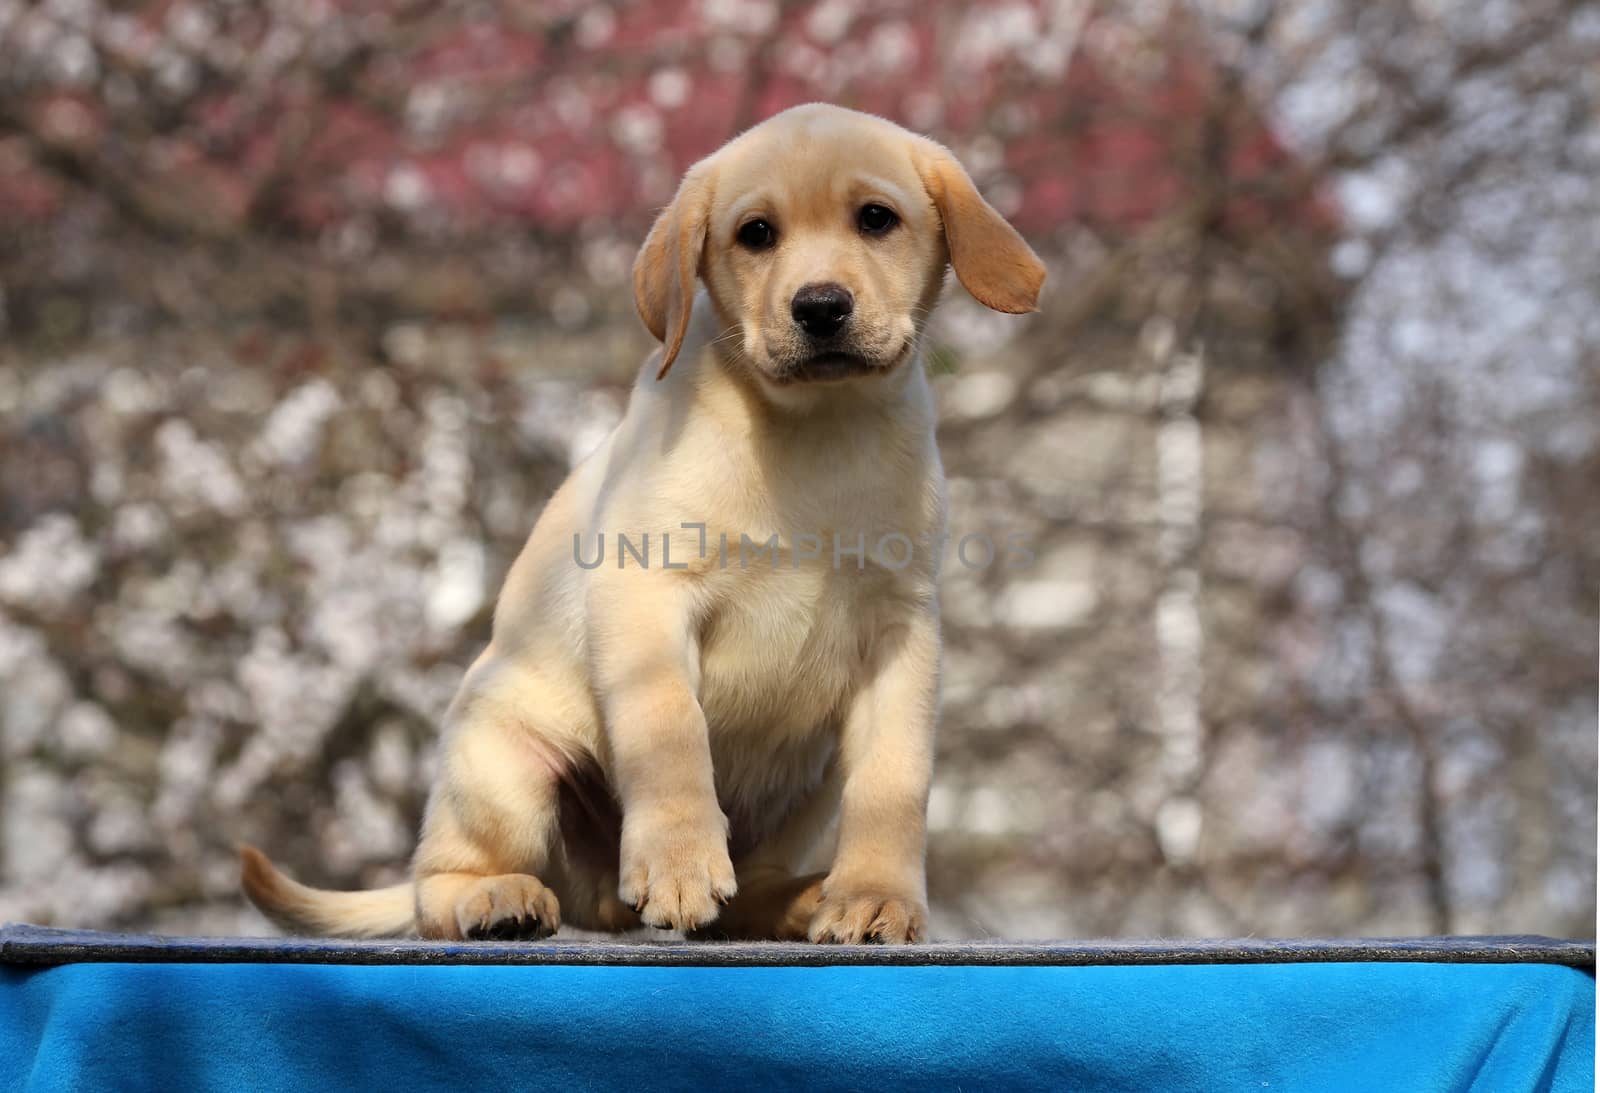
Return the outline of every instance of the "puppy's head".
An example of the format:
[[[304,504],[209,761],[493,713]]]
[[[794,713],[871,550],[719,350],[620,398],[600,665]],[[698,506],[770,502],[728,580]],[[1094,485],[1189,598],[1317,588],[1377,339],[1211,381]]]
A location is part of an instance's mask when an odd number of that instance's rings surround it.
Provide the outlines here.
[[[819,104],[792,108],[755,127],[688,171],[675,198],[657,219],[634,265],[636,303],[646,325],[664,346],[660,375],[664,376],[682,347],[697,279],[704,281],[725,329],[720,344],[771,387],[866,379],[890,373],[911,356],[929,310],[938,298],[947,264],[977,300],[1001,312],[1033,311],[1046,271],[1016,231],[982,198],[961,166],[945,148],[879,118]]]

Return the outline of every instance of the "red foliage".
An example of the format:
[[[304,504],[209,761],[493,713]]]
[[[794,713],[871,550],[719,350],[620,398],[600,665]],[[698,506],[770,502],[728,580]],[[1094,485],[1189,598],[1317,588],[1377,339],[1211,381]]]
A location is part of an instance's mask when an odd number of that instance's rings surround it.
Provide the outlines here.
[[[1199,165],[1201,131],[1220,80],[1197,31],[1189,25],[1142,43],[1139,64],[1124,64],[1133,47],[1126,29],[1092,24],[1051,57],[1042,9],[1023,5],[890,4],[856,12],[838,4],[717,6],[726,25],[708,27],[700,4],[682,0],[645,0],[613,8],[582,8],[535,29],[487,16],[449,22],[391,49],[377,36],[370,61],[351,78],[331,81],[314,67],[289,71],[274,85],[202,86],[156,145],[139,137],[117,111],[89,96],[41,88],[33,112],[72,109],[74,140],[131,146],[143,170],[176,176],[213,216],[271,216],[273,230],[309,234],[383,210],[403,223],[417,214],[464,231],[519,225],[549,233],[643,225],[684,168],[743,126],[792,104],[826,99],[927,128],[970,158],[976,140],[993,150],[973,167],[1024,231],[1044,236],[1072,222],[1124,232],[1182,203]],[[1291,159],[1260,118],[1250,116],[1229,125],[1226,165],[1234,180],[1258,183],[1293,170]],[[61,193],[45,172],[26,169],[17,147],[0,144],[0,203],[28,218],[49,218],[61,209]],[[1298,190],[1274,208],[1266,185],[1229,204],[1229,217],[1329,227],[1329,211]],[[249,50],[260,47],[266,32],[259,21],[219,30]],[[165,30],[166,5],[145,9],[145,29]],[[254,199],[268,188],[274,204],[263,211]]]

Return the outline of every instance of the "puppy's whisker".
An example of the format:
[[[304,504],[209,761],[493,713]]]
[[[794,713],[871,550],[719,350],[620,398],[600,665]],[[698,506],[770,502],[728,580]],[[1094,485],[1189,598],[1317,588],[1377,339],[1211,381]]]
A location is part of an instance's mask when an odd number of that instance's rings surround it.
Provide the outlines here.
[[[735,326],[726,330],[706,343],[708,348],[715,347],[742,339],[744,332],[742,328]]]

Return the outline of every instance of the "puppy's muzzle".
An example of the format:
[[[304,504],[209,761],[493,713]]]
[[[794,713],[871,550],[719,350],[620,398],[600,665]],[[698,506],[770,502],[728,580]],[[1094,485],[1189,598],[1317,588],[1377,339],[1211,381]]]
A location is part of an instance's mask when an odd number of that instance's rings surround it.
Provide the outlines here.
[[[854,303],[852,294],[841,285],[832,282],[804,285],[795,295],[791,303],[791,315],[795,323],[811,338],[817,341],[825,341],[838,335],[846,326],[853,311]]]

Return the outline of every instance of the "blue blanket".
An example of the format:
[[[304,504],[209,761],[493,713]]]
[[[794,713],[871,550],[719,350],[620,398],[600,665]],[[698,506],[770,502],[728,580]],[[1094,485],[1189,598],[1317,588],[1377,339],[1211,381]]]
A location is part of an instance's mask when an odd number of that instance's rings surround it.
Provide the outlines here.
[[[1013,1089],[1162,1091],[1211,1090],[1589,1091],[1594,1088],[1595,981],[1584,968],[1538,963],[1318,962],[1314,963],[1126,964],[1110,966],[461,966],[240,963],[0,964],[0,1090],[381,1090],[390,1093],[437,1089]]]

